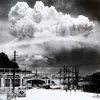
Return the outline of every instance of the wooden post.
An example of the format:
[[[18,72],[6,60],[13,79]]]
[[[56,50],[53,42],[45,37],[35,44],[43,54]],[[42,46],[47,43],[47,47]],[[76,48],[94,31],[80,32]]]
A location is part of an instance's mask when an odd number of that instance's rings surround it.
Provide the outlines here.
[[[63,89],[65,89],[65,67],[64,65],[63,76]]]
[[[61,68],[60,70],[60,89],[61,87]]]
[[[15,94],[15,67],[17,66],[13,66],[13,97]],[[13,60],[15,65],[16,61],[16,51],[14,51],[14,59]]]

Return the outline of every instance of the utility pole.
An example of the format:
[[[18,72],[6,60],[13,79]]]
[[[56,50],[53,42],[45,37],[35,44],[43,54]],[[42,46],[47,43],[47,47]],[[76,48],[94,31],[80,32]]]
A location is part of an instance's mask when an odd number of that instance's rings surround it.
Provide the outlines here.
[[[64,65],[63,74],[63,89],[65,89],[65,70],[66,70]]]
[[[16,67],[15,69],[16,66],[14,66],[13,65],[13,96],[15,96],[15,71]],[[17,53],[14,49],[14,60],[13,58],[14,65],[15,65],[16,61],[16,55],[17,57],[16,53]]]
[[[66,70],[66,93],[68,89],[68,82],[67,77],[68,73],[67,70],[67,66],[65,72]]]
[[[70,68],[68,71],[68,89],[70,89]]]
[[[77,66],[75,66],[75,84],[78,89],[78,87],[79,75],[78,76],[79,72],[79,67]]]
[[[62,80],[61,75],[62,70],[60,68],[60,79],[59,77],[60,81],[60,90],[61,88],[61,78]]]

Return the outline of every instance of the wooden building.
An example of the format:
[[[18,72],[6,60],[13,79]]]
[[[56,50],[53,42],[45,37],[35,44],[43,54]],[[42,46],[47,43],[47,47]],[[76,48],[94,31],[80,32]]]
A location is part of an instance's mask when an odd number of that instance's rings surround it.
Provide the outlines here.
[[[12,60],[12,62],[5,53],[1,52],[0,55],[0,85],[1,89],[3,87],[10,87],[14,86],[17,87],[23,84],[23,78],[25,74],[31,74],[31,71],[21,70],[16,62]]]
[[[1,89],[3,87],[12,87],[13,85],[13,69],[9,68],[11,69],[7,68],[0,68],[0,85]],[[24,83],[25,85],[23,78],[24,76],[25,78],[26,73],[28,75],[33,73],[31,71],[21,70],[20,68],[16,68],[15,73],[15,81],[14,85],[15,87],[22,86]]]

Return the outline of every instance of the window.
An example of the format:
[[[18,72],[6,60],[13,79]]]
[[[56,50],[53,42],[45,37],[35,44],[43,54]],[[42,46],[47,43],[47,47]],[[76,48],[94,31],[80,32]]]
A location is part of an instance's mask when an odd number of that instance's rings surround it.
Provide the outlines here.
[[[15,87],[21,86],[20,85],[20,79],[15,79],[15,83],[14,81]],[[13,78],[12,80],[12,85],[13,83]]]
[[[5,87],[10,87],[10,79],[5,79]]]

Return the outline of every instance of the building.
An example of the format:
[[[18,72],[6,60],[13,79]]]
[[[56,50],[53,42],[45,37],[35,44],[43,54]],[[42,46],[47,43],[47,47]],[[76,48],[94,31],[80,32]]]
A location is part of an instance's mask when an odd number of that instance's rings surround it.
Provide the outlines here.
[[[29,74],[33,73],[30,71],[21,70],[18,65],[17,63],[12,60],[11,62],[8,57],[5,53],[1,52],[0,55],[0,87],[2,88],[16,86],[17,87],[23,84],[23,79],[24,75]],[[15,78],[15,83],[14,81]]]
[[[27,76],[23,77],[23,80],[28,84],[29,82],[32,86],[33,87],[42,87],[49,86],[48,88],[50,88],[50,84],[51,85],[55,85],[55,82],[48,76],[44,75],[44,73],[37,73],[37,70],[36,73],[31,74],[29,75],[25,75]]]
[[[95,73],[91,75],[85,77],[78,83],[80,87],[81,87],[84,92],[89,92],[96,93],[100,93],[100,87],[99,89],[100,85],[100,72],[96,72],[98,73]]]
[[[13,85],[13,68],[8,69],[10,68],[0,68],[0,86],[1,88],[12,87]],[[31,71],[21,70],[20,68],[16,68],[15,73],[15,80],[14,85],[15,87],[22,86],[24,83],[23,76],[24,78],[26,74],[29,75],[27,74],[32,74],[32,72]]]

